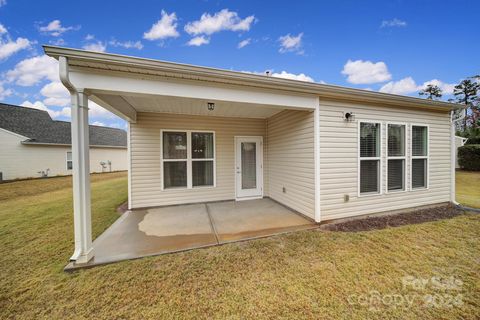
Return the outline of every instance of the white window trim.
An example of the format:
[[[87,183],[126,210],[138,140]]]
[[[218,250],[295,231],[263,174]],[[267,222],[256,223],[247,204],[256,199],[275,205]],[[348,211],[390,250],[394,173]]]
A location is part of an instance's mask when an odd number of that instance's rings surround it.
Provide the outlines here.
[[[73,168],[73,156],[72,151],[67,151],[66,154],[66,169],[67,171],[71,171]],[[69,169],[68,166],[68,162],[72,162],[72,169]],[[71,160],[68,160],[68,153],[71,153],[72,155],[72,156]]]
[[[386,194],[393,193],[400,193],[408,191],[407,179],[408,153],[408,131],[409,131],[407,123],[395,122],[386,122],[386,143],[385,147],[386,153],[386,169],[385,176],[386,174],[385,192]],[[405,127],[404,134],[404,156],[389,156],[388,153],[389,125],[402,125]],[[403,184],[403,190],[389,190],[388,181],[388,166],[389,160],[404,160]]]
[[[192,190],[201,189],[216,188],[216,136],[215,131],[207,130],[196,130],[174,129],[160,129],[160,176],[161,190],[164,191]],[[187,159],[163,159],[163,132],[185,132],[187,136]],[[165,188],[164,183],[164,162],[179,162],[183,161],[187,163],[187,187],[179,187]],[[207,133],[213,133],[213,158],[209,158],[193,159],[192,156],[191,136],[192,132]],[[193,186],[192,179],[192,161],[213,161],[213,186]]]
[[[379,196],[383,194],[383,155],[383,125],[381,121],[369,120],[358,120],[357,123],[357,184],[357,196],[362,197]],[[379,148],[380,148],[378,157],[360,157],[360,140],[361,124],[363,123],[368,123],[379,124],[380,137]],[[360,182],[361,178],[360,165],[362,160],[379,160],[379,176],[378,180],[379,185],[378,192],[374,193],[361,193],[360,188]]]
[[[414,123],[410,123],[409,129],[410,137],[410,157],[409,161],[410,169],[410,191],[420,191],[429,190],[430,184],[430,171],[429,173],[430,165],[430,130],[428,124]],[[419,126],[427,128],[427,156],[413,156],[412,147],[412,143],[411,139],[413,138],[412,130],[413,126]],[[421,187],[413,188],[412,163],[414,159],[427,159],[426,170],[427,175],[426,180],[426,187]]]

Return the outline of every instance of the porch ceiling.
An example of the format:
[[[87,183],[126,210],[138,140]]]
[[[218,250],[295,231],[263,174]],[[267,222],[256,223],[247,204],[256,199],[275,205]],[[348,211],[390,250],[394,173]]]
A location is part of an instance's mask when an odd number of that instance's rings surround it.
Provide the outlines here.
[[[94,100],[101,105],[110,102],[117,105],[119,98],[127,103],[137,112],[173,113],[206,116],[229,117],[256,118],[268,118],[289,107],[281,108],[281,107],[258,104],[245,103],[230,101],[223,101],[211,99],[201,99],[166,96],[142,95],[128,95],[122,94],[116,95],[101,93],[97,93]],[[215,103],[214,110],[208,110],[207,105],[208,102]]]

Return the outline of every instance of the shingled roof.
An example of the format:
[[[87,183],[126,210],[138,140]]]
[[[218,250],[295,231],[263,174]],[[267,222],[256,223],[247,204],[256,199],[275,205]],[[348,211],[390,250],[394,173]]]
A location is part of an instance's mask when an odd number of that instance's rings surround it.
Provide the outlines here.
[[[46,111],[0,103],[0,128],[4,129],[23,136],[27,138],[23,143],[42,144],[56,144],[71,145],[71,122],[53,120]],[[120,147],[127,147],[127,135],[125,131],[121,129],[89,125],[90,146]]]

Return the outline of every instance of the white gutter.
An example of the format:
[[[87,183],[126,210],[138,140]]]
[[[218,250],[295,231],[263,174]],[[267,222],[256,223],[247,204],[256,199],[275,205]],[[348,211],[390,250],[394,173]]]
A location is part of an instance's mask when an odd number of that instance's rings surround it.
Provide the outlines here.
[[[453,204],[458,205],[460,204],[456,200],[456,154],[457,152],[455,140],[456,134],[456,122],[460,121],[464,119],[466,115],[465,109],[463,109],[461,115],[458,119],[454,119],[455,111],[456,110],[452,110],[450,115],[451,129],[451,139],[450,143],[451,151],[451,190],[450,199]]]
[[[441,101],[377,92],[331,85],[286,79],[265,76],[242,72],[190,65],[122,55],[87,51],[83,50],[43,45],[46,54],[57,59],[61,57],[68,57],[75,68],[87,68],[91,70],[98,70],[102,72],[114,70],[121,71],[128,67],[130,73],[137,73],[151,75],[160,75],[164,77],[175,78],[182,80],[187,79],[212,83],[231,84],[271,90],[289,91],[304,94],[313,94],[325,99],[336,99],[359,102],[380,103],[384,105],[402,106],[414,108],[425,108],[435,110],[448,111],[463,107],[457,104]],[[103,64],[109,70],[94,66]]]
[[[51,143],[41,143],[26,141],[22,141],[21,143],[25,145],[29,145],[48,146],[69,147],[71,147],[71,144]],[[98,148],[117,149],[126,149],[129,147],[125,146],[119,146],[101,145],[89,145],[90,148]]]

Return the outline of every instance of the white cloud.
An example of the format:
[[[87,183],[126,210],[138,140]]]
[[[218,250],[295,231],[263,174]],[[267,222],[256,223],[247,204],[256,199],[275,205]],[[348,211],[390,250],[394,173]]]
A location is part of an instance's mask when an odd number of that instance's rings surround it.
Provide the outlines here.
[[[403,95],[412,93],[418,91],[418,87],[419,88],[415,82],[412,77],[407,77],[397,81],[391,81],[382,86],[379,91],[382,92],[387,93],[398,94]]]
[[[91,41],[91,40],[95,39],[95,36],[91,34],[87,34],[87,36],[85,36],[85,40],[87,41]]]
[[[408,22],[395,18],[391,20],[383,20],[380,27],[382,28],[391,27],[406,27]]]
[[[237,12],[229,11],[228,9],[224,9],[212,15],[208,13],[203,13],[199,20],[193,21],[188,23],[184,28],[187,33],[191,35],[198,35],[202,34],[209,35],[222,31],[226,30],[231,31],[248,31],[256,18],[252,15],[242,19],[239,17]]]
[[[72,30],[76,30],[80,29],[80,26],[75,26],[65,27],[61,25],[61,21],[57,19],[52,21],[45,26],[40,26],[39,29],[40,32],[48,34],[55,37],[59,36],[68,31]]]
[[[127,49],[134,48],[139,50],[143,49],[143,45],[140,41],[132,42],[134,41],[129,41],[121,42],[114,39],[110,41],[109,42],[108,44],[114,47],[122,47]]]
[[[297,36],[293,36],[289,34],[279,37],[278,41],[280,42],[280,47],[279,52],[283,53],[288,52],[294,52],[303,53],[303,50],[301,50],[302,46],[302,41],[303,33],[299,33]]]
[[[50,40],[49,43],[54,45],[57,46],[61,46],[66,45],[66,41],[62,38],[55,38],[57,39]]]
[[[21,104],[21,106],[28,107],[40,110],[47,111],[52,118],[55,119],[60,117],[71,118],[71,108],[68,106],[66,106],[57,111],[56,109],[50,108],[44,103],[40,101],[31,102],[27,100]],[[101,121],[99,119],[120,119],[112,113],[101,107],[97,104],[91,101],[88,102],[89,110],[89,115],[92,120],[97,119],[93,121]]]
[[[384,62],[380,62],[374,63],[370,61],[357,60],[355,61],[348,60],[343,69],[341,73],[348,76],[347,81],[354,84],[369,84],[383,82],[390,80],[392,77],[388,70],[387,66]]]
[[[87,44],[83,46],[83,50],[84,49],[88,51],[103,52],[107,51],[106,50],[106,44],[103,43],[99,41],[96,42]]]
[[[239,49],[244,47],[250,44],[251,43],[251,39],[249,38],[244,40],[243,40],[239,42],[237,47],[239,48]]]
[[[10,39],[5,40],[0,40],[0,60],[6,59],[17,52],[30,47],[31,43],[28,39],[19,37],[14,41]]]
[[[304,74],[305,73],[295,74],[284,71],[279,72],[281,73],[272,73],[272,72],[268,70],[263,72],[251,71],[241,71],[241,72],[254,74],[259,75],[267,76],[267,72],[273,77],[295,80],[310,82],[315,82],[313,78]],[[320,81],[320,83],[324,83],[326,82]]]
[[[10,82],[14,82],[21,86],[29,86],[34,85],[45,79],[53,81],[58,81],[59,78],[58,63],[55,59],[45,55],[25,59],[18,63],[17,63],[15,67],[6,73],[6,79]]]
[[[0,0],[0,7],[1,7],[7,4],[7,1],[5,0]]]
[[[93,121],[95,122],[91,123],[92,125],[105,127],[106,125],[105,123],[98,121]]]
[[[69,105],[71,101],[69,92],[63,85],[60,81],[55,81],[49,83],[42,88],[39,92],[46,98],[42,101],[45,105],[54,106],[65,106]]]
[[[177,18],[175,12],[169,14],[163,10],[161,12],[161,19],[154,24],[152,26],[150,30],[144,33],[143,38],[148,40],[152,40],[165,39],[171,37],[175,38],[179,36],[177,29],[176,31],[177,25]]]
[[[2,25],[4,24],[0,24],[0,34],[4,34],[8,32],[7,29]]]
[[[284,78],[287,79],[303,81],[310,82],[314,82],[313,78],[304,74],[305,73],[295,74],[289,73],[285,71],[283,71],[279,73],[274,73],[273,72],[272,77]]]
[[[206,37],[202,36],[198,36],[191,39],[187,42],[187,45],[192,46],[200,46],[206,44],[208,44],[210,41],[210,39]]]
[[[442,91],[442,95],[451,95],[453,92],[455,84],[449,84],[437,79],[433,79],[425,82],[421,85],[417,85],[415,81],[412,77],[407,77],[397,81],[391,81],[382,86],[379,91],[382,92],[388,93],[405,95],[417,92],[427,87],[429,84],[438,86]]]
[[[0,82],[0,100],[2,100],[11,95],[12,93],[13,95],[13,90],[9,89],[5,89],[2,82]]]
[[[47,107],[45,104],[40,101],[36,101],[33,103],[27,100],[22,103],[21,106],[26,107],[32,108],[48,112],[51,118],[55,119],[63,116],[64,117],[70,117],[71,114],[70,109],[71,108],[65,107],[58,111],[52,109]]]

